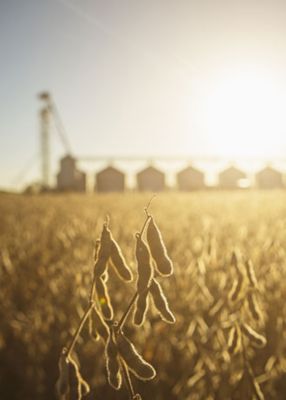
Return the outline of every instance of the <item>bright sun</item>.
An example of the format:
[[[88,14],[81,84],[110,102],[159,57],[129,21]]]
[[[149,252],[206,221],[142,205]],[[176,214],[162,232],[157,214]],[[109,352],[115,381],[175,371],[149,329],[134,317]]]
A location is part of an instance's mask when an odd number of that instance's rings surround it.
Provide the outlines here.
[[[211,90],[205,99],[204,112],[205,119],[203,123],[208,135],[208,142],[213,152],[222,156],[232,157],[263,156],[267,157],[279,154],[281,149],[279,145],[281,134],[286,133],[286,126],[284,114],[285,95],[275,78],[265,72],[252,69],[240,69],[224,75],[218,78],[213,85]]]

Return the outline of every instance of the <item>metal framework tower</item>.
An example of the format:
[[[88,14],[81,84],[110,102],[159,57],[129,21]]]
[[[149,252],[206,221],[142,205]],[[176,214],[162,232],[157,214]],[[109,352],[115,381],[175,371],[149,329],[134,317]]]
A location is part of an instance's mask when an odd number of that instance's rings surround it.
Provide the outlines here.
[[[50,140],[49,136],[50,126],[50,114],[51,110],[50,97],[49,93],[45,92],[39,93],[39,98],[45,102],[44,107],[40,111],[40,143],[41,165],[41,175],[42,185],[45,187],[49,187],[50,183]]]
[[[44,187],[49,187],[50,185],[51,168],[50,155],[50,137],[51,123],[52,121],[67,153],[67,154],[71,154],[71,150],[65,129],[61,119],[60,114],[49,92],[41,92],[39,95],[39,99],[43,101],[44,105],[40,112],[40,145],[41,167],[41,182]]]
[[[50,154],[49,131],[49,110],[46,106],[40,110],[41,135],[40,138],[41,143],[40,148],[41,146],[41,164],[42,180],[42,184],[44,187],[48,187],[50,183]]]

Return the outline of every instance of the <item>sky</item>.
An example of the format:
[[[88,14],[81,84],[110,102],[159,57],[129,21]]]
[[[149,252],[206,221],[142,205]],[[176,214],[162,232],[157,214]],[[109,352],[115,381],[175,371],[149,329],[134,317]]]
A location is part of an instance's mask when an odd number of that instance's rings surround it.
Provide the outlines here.
[[[279,157],[286,159],[286,2],[281,0],[171,0],[8,0],[0,3],[0,187],[16,188],[28,182],[40,179],[40,132],[39,111],[42,105],[36,95],[43,90],[49,91],[58,108],[74,155],[78,157],[104,155],[110,157],[139,155],[148,158],[167,155],[187,157],[195,156],[221,156],[230,160],[255,157],[275,160]],[[51,129],[51,159],[53,176],[58,168],[58,160],[65,152],[56,130]]]

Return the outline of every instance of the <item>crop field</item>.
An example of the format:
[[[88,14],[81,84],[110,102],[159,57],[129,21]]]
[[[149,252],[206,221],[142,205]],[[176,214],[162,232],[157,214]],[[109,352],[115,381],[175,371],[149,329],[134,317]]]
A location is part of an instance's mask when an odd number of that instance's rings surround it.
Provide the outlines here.
[[[145,211],[152,194],[66,195],[44,195],[40,196],[0,195],[0,400],[94,399],[99,400],[220,400],[285,399],[286,387],[286,193],[282,191],[257,192],[235,191],[231,192],[165,193],[157,195]],[[107,236],[112,243],[111,254],[104,254],[104,242]],[[127,263],[122,262],[122,253]]]

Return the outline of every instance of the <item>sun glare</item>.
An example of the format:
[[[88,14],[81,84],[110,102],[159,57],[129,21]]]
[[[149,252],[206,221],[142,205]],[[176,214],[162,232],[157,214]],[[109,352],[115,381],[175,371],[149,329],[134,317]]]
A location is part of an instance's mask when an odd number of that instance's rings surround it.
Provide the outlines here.
[[[279,139],[286,130],[285,121],[282,108],[286,101],[282,99],[283,93],[276,80],[268,73],[259,72],[254,69],[240,69],[223,75],[216,80],[206,99],[205,108],[205,122],[211,147],[214,153],[224,156],[239,157],[255,156],[264,157],[272,156],[278,154],[280,150]]]

